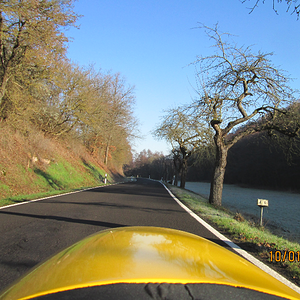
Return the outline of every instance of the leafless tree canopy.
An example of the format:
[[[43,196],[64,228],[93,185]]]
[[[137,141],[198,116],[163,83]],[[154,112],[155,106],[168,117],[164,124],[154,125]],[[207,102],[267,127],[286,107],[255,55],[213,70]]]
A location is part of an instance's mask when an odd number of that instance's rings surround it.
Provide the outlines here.
[[[201,119],[196,119],[190,114],[189,110],[185,107],[178,107],[173,109],[168,110],[163,118],[161,123],[154,132],[154,136],[158,138],[162,138],[168,141],[172,146],[172,148],[176,148],[179,145],[185,145],[189,151],[200,146],[206,142],[209,135],[209,130],[206,123]]]
[[[153,133],[155,137],[168,141],[172,146],[172,150],[175,168],[179,174],[181,172],[181,187],[184,188],[187,169],[187,160],[196,149],[211,142],[212,135],[206,121],[201,118],[195,118],[193,111],[188,107],[179,107],[177,108],[168,110],[161,123]]]
[[[234,127],[251,119],[257,119],[267,114],[276,115],[280,112],[284,113],[287,106],[294,102],[294,92],[289,86],[289,79],[283,71],[273,66],[270,60],[272,53],[260,53],[254,54],[250,47],[238,47],[232,42],[228,42],[229,34],[223,33],[219,33],[217,26],[212,29],[204,26],[209,38],[213,40],[215,52],[213,55],[206,57],[198,57],[194,63],[198,66],[197,78],[199,83],[198,90],[198,97],[196,102],[199,110],[209,119],[212,125],[216,124],[222,129],[223,135],[229,133]]]
[[[246,135],[259,131],[274,129],[293,136],[299,131],[299,122],[291,122],[289,128],[282,128],[282,116],[287,114],[286,107],[292,104],[295,100],[293,91],[289,86],[289,80],[284,71],[273,66],[270,59],[273,53],[254,53],[250,47],[239,47],[232,41],[230,35],[219,31],[217,25],[213,28],[202,25],[208,36],[213,42],[214,54],[205,57],[199,56],[194,63],[197,67],[198,97],[192,105],[200,119],[204,116],[214,130],[214,140],[216,147],[216,160],[215,173],[210,196],[211,203],[221,205],[222,188],[227,160],[227,153],[230,147]],[[239,127],[243,125],[242,129],[233,134],[233,130]]]
[[[286,2],[287,6],[287,12],[291,12],[291,14],[295,14],[294,13],[297,15],[297,19],[299,19],[300,11],[300,5],[298,2],[298,0],[277,0],[277,4],[278,3]],[[251,13],[256,9],[259,3],[265,3],[265,0],[254,0],[256,1],[252,1],[251,5],[250,12]],[[278,15],[278,12],[276,6],[276,1],[274,0],[272,0],[273,9]],[[252,0],[241,0],[242,3],[247,3]]]

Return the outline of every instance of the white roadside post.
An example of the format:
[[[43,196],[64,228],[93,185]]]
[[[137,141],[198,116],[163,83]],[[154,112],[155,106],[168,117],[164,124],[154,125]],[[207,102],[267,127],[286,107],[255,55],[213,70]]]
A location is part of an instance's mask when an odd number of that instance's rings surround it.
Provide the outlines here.
[[[264,207],[268,207],[268,200],[262,199],[257,199],[257,205],[261,208],[260,215],[260,226],[263,226],[263,209]]]
[[[107,182],[107,174],[105,174],[104,184],[108,183]]]

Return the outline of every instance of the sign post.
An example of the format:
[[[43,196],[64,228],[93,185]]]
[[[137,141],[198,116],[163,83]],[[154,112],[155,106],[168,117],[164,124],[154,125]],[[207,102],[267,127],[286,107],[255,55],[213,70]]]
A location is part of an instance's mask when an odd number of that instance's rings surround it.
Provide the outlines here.
[[[260,217],[260,226],[263,226],[263,209],[264,207],[268,207],[268,200],[262,199],[257,199],[257,205],[261,208]]]
[[[172,185],[176,184],[175,183],[175,175],[173,176]]]

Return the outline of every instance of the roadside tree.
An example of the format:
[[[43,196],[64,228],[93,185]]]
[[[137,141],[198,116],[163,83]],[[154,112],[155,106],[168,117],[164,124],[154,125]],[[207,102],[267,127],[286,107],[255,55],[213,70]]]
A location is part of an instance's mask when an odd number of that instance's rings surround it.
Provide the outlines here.
[[[96,112],[98,106],[93,106],[90,102],[100,102],[98,95],[98,91],[95,87],[95,81],[98,79],[90,68],[85,69],[65,61],[56,72],[55,76],[47,80],[42,80],[32,89],[31,94],[35,100],[30,110],[30,121],[39,129],[49,136],[58,137],[70,132],[74,127],[88,118],[87,114],[91,117],[91,105]],[[90,122],[94,119],[90,118]]]
[[[66,48],[65,44],[68,40],[61,29],[75,24],[77,16],[72,9],[73,0],[48,0],[42,1],[22,0],[0,1],[0,119],[6,119],[12,110],[17,109],[19,105],[26,106],[26,104],[14,101],[20,99],[20,97],[14,97],[14,94],[19,94],[29,88],[38,79],[49,77],[53,66],[64,58]]]
[[[118,73],[111,77],[109,84],[109,93],[106,104],[107,106],[105,117],[103,125],[103,130],[101,134],[104,150],[104,163],[107,164],[109,159],[110,153],[112,151],[113,147],[117,145],[119,141],[123,140],[125,136],[128,143],[132,139],[138,137],[137,130],[137,121],[133,113],[133,106],[135,102],[134,90],[134,86],[127,86],[124,78]]]
[[[195,118],[188,107],[179,107],[177,108],[168,110],[161,124],[154,130],[153,135],[159,139],[164,139],[171,144],[175,169],[179,175],[180,172],[181,181],[180,185],[181,189],[185,187],[186,178],[188,167],[188,159],[195,150],[201,146],[209,144],[211,141],[212,134],[206,122],[204,122],[202,118]]]
[[[195,118],[205,118],[210,124],[214,132],[214,141],[216,148],[216,155],[213,179],[211,183],[209,202],[220,207],[222,203],[222,191],[228,151],[237,141],[250,134],[260,131],[270,131],[275,130],[291,137],[296,135],[299,129],[299,122],[290,114],[286,107],[295,101],[292,90],[288,85],[289,81],[284,72],[273,66],[270,60],[271,53],[255,53],[248,47],[239,47],[229,40],[229,35],[220,33],[217,27],[211,28],[203,26],[208,36],[214,43],[215,52],[212,56],[198,57],[194,63],[198,68],[197,77],[199,84],[197,100],[193,103]],[[289,127],[282,121],[285,117],[290,119]]]

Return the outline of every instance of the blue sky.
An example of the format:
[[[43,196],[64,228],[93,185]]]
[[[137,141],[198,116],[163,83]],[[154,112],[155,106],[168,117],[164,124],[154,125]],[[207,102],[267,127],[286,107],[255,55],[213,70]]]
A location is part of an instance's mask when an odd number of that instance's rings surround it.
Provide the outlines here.
[[[261,4],[250,14],[248,8],[257,1],[252,0],[243,4],[238,0],[102,0],[78,0],[75,4],[75,12],[83,16],[78,21],[79,29],[70,29],[67,34],[74,39],[69,45],[68,58],[82,66],[94,64],[95,68],[105,71],[110,70],[114,73],[120,72],[126,79],[127,83],[135,86],[136,103],[135,108],[135,114],[140,124],[139,129],[143,139],[134,141],[133,149],[138,152],[147,149],[158,151],[168,154],[170,147],[165,141],[157,141],[152,137],[151,132],[160,122],[165,110],[191,101],[195,94],[194,89],[196,85],[194,67],[189,64],[196,60],[197,55],[208,55],[212,52],[211,43],[202,29],[197,29],[199,22],[211,27],[218,23],[221,31],[230,33],[236,36],[235,41],[240,45],[253,45],[254,51],[274,52],[272,59],[273,64],[287,71],[294,80],[291,85],[295,89],[300,88],[300,23],[295,16],[285,12],[286,4],[277,4],[278,16],[272,9],[272,0],[267,0],[265,4]]]

